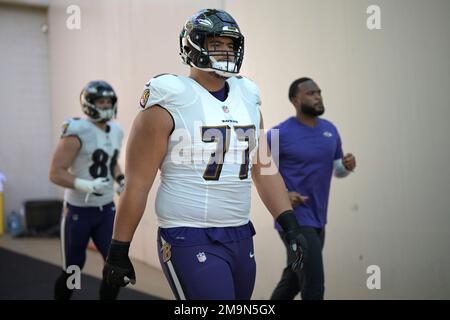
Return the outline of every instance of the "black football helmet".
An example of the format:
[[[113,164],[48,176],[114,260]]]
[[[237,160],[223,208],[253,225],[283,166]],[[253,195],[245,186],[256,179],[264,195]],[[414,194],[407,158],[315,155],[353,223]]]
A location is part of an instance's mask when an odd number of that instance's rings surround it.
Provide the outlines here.
[[[241,67],[244,55],[244,37],[240,30],[238,25],[232,16],[225,11],[213,9],[203,9],[196,13],[187,20],[179,36],[180,54],[184,63],[196,68],[207,71],[212,71],[222,76],[229,77],[238,74]],[[207,50],[205,43],[207,38],[211,36],[215,37],[225,36],[233,38],[234,47],[234,51]],[[218,61],[214,58],[218,56],[227,56],[226,61]]]
[[[89,82],[83,89],[80,95],[80,102],[84,113],[95,122],[104,122],[110,120],[117,115],[117,97],[112,87],[108,83],[104,81],[99,80]],[[102,109],[98,108],[95,104],[95,100],[103,97],[107,97],[111,98],[112,102],[112,107],[108,109]]]

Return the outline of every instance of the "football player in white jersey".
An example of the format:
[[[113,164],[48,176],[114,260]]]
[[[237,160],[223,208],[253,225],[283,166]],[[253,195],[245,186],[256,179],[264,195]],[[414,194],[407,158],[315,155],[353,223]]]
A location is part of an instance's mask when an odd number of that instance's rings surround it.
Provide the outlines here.
[[[111,239],[115,213],[115,207],[113,201],[115,180],[118,184],[116,191],[120,192],[124,185],[124,177],[117,162],[123,139],[123,131],[116,122],[112,121],[117,112],[117,97],[112,87],[104,81],[91,81],[83,88],[80,97],[82,109],[88,118],[73,118],[64,123],[61,137],[54,153],[50,169],[49,177],[52,182],[65,188],[65,208],[62,219],[61,230],[61,244],[63,264],[63,271],[56,281],[54,289],[54,297],[58,300],[70,299],[74,289],[68,288],[67,279],[73,273],[72,268],[68,270],[69,266],[76,266],[81,270],[85,264],[87,246],[91,238],[103,257],[106,259]],[[118,293],[118,287],[111,286],[102,281],[99,294],[101,299],[115,299]]]
[[[300,267],[305,247],[282,179],[279,174],[263,175],[258,155],[259,144],[265,143],[265,138],[258,139],[262,125],[258,87],[251,81],[238,75],[244,55],[244,38],[235,20],[227,13],[220,10],[206,9],[198,12],[187,20],[180,35],[180,52],[183,62],[191,66],[189,77],[166,74],[152,78],[145,86],[140,103],[142,110],[135,119],[127,150],[126,161],[127,182],[116,217],[112,243],[103,274],[108,283],[123,286],[136,279],[133,267],[128,257],[128,249],[134,233],[144,211],[148,194],[159,168],[162,173],[155,206],[159,226],[158,237],[159,259],[176,299],[250,299],[253,291],[256,269],[252,237],[255,232],[249,217],[251,186],[253,180],[264,203],[287,233],[297,258],[292,265],[293,269]]]

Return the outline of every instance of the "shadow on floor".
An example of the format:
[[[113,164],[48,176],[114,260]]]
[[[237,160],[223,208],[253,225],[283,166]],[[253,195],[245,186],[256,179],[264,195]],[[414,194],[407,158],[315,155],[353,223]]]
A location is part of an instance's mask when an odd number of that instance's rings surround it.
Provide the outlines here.
[[[1,248],[0,249],[0,299],[7,300],[11,299],[24,300],[32,299],[35,300],[53,300],[53,288],[54,282],[61,272],[61,268],[57,266]],[[84,274],[81,275],[81,290],[76,290],[71,298],[74,300],[97,300],[100,283],[100,279]],[[118,299],[123,300],[158,300],[159,298],[128,288],[122,288],[119,295]]]

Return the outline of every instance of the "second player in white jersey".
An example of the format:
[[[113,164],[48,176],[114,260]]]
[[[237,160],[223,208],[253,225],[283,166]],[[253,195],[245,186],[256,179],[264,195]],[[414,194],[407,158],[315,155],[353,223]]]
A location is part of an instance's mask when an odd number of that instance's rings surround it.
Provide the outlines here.
[[[112,120],[117,115],[117,96],[111,85],[102,80],[95,80],[89,82],[82,90],[80,94],[80,103],[83,112],[87,117],[83,119],[73,118],[64,123],[61,137],[58,142],[51,161],[49,176],[50,180],[57,185],[66,188],[65,195],[65,203],[61,221],[61,246],[62,270],[54,285],[54,299],[59,300],[69,300],[75,290],[67,285],[70,275],[69,268],[76,266],[81,270],[85,263],[87,245],[91,239],[101,254],[105,259],[110,246],[115,214],[114,194],[113,185],[115,180],[119,186],[115,189],[119,194],[124,187],[125,178],[117,161],[123,138],[123,132],[117,123]],[[112,286],[102,280],[99,290],[99,297],[103,300],[111,300],[117,297],[119,290],[118,286]]]
[[[113,121],[107,121],[106,130],[102,130],[98,126],[88,119],[73,118],[64,123],[62,137],[71,136],[75,136],[79,139],[81,147],[76,158],[75,158],[69,171],[77,178],[88,180],[93,180],[100,177],[104,178],[108,178],[109,185],[101,194],[88,194],[80,190],[69,188],[65,189],[65,201],[73,205],[81,207],[100,207],[113,201],[114,191],[115,170],[123,138],[123,131],[117,123]]]
[[[182,226],[197,227],[212,227],[239,226],[248,223],[251,199],[251,177],[250,173],[252,153],[256,150],[260,123],[260,100],[258,88],[253,82],[243,77],[231,77],[226,80],[229,90],[227,99],[222,102],[191,78],[167,74],[153,78],[146,85],[141,102],[143,109],[157,104],[171,113],[174,123],[174,130],[171,135],[166,156],[161,164],[161,182],[156,199],[156,211],[160,227],[166,228]]]

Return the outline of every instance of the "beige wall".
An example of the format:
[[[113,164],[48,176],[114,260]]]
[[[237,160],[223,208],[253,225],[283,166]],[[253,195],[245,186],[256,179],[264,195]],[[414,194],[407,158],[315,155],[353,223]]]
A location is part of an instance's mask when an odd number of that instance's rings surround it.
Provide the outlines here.
[[[7,177],[4,194],[4,208],[5,216],[13,210],[19,211],[24,201],[32,199],[54,198],[56,194],[54,188],[48,180],[48,164],[50,160],[52,144],[51,139],[51,128],[52,118],[50,109],[47,34],[41,30],[46,21],[46,8],[29,7],[0,3],[0,153],[0,169]]]
[[[281,2],[256,0],[236,1],[51,1],[48,15],[53,145],[57,138],[61,122],[66,118],[81,114],[78,98],[81,87],[89,80],[102,78],[110,82],[119,94],[119,120],[127,134],[135,115],[143,84],[152,76],[164,72],[187,74],[188,69],[179,62],[177,37],[182,25],[188,16],[201,7],[225,7],[238,21],[247,38],[243,72],[259,84],[262,93],[265,124],[269,127],[283,120],[294,112],[286,97],[289,84],[295,78],[306,75],[315,79],[322,88],[327,110],[325,116],[336,124],[342,136],[345,151],[354,153],[359,161],[356,173],[344,180],[334,181],[331,195],[325,252],[327,298],[450,298],[450,280],[446,272],[450,266],[449,244],[450,172],[446,166],[450,161],[449,135],[446,123],[450,117],[448,92],[450,80],[450,41],[447,35],[450,25],[446,15],[450,10],[450,3],[444,0],[422,1],[417,0],[375,1],[381,8],[382,30],[369,31],[366,27],[366,7],[374,2],[357,0],[325,1],[285,0]],[[263,299],[268,298],[280,275],[284,262],[284,250],[273,228],[270,216],[254,193],[252,215],[257,231],[255,241],[258,272],[254,298]],[[154,185],[145,215],[134,240],[132,254],[152,265],[159,266],[156,254],[156,220],[153,213]],[[67,30],[65,7],[77,3],[83,12],[81,30]],[[371,291],[366,288],[366,267],[373,264],[381,266],[382,289]]]

